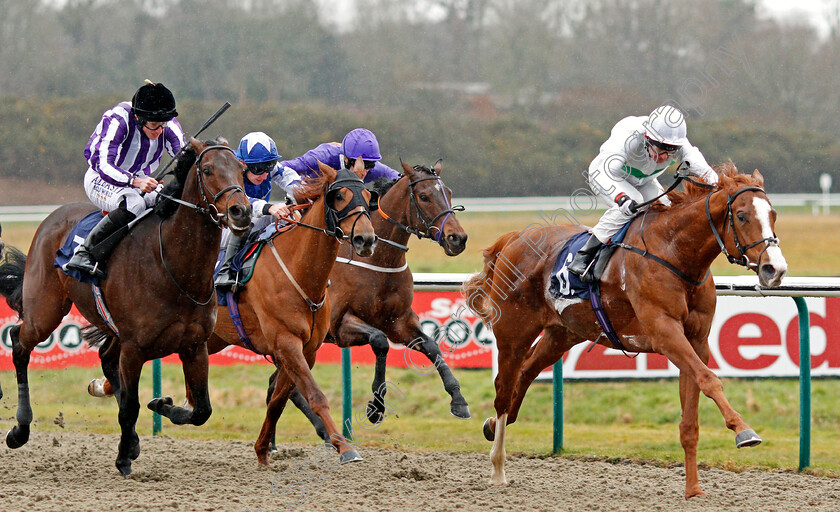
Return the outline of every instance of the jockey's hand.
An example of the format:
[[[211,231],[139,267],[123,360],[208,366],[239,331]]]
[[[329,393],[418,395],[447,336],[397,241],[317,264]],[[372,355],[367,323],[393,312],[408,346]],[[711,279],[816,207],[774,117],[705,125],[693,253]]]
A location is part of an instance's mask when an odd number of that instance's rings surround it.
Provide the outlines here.
[[[628,196],[626,194],[622,194],[616,199],[616,203],[621,211],[624,215],[629,217],[635,215],[638,204]]]
[[[274,218],[279,219],[290,216],[291,211],[289,205],[283,204],[278,203],[271,206],[268,211]]]
[[[146,176],[142,177],[138,176],[132,180],[131,186],[138,189],[142,192],[147,193],[151,192],[155,190],[159,184],[159,182],[150,176]]]

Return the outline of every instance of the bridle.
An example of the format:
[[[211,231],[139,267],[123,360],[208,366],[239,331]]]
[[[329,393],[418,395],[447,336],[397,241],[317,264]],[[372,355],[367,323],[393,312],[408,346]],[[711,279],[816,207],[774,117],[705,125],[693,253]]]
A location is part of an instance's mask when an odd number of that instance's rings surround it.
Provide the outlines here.
[[[161,192],[158,195],[194,210],[198,213],[207,216],[214,225],[221,229],[225,226],[229,226],[229,215],[227,206],[235,192],[240,192],[245,195],[243,187],[236,185],[231,185],[212,195],[212,199],[208,199],[209,192],[202,177],[201,164],[202,159],[209,150],[227,150],[233,153],[232,149],[224,145],[212,145],[204,148],[197,157],[195,162],[197,181],[200,193],[200,199],[206,206],[202,206],[182,200]],[[159,242],[159,253],[162,265],[170,279],[174,283],[181,293],[187,297],[190,301],[199,306],[203,306],[209,304],[215,293],[212,276],[210,283],[210,291],[206,299],[200,300],[195,298],[179,284],[168,267],[163,252],[162,230],[163,218],[159,224],[158,234]],[[232,190],[232,193],[228,196],[224,215],[220,213],[215,205],[216,201],[224,194]]]
[[[726,207],[726,217],[724,220],[724,224],[728,223],[732,231],[734,242],[740,257],[736,258],[728,253],[722,238],[715,225],[711,216],[710,207],[710,203],[711,193],[706,197],[705,204],[706,215],[713,233],[722,253],[726,256],[729,262],[735,264],[743,266],[749,269],[755,269],[759,267],[761,259],[765,252],[771,247],[778,247],[779,241],[776,236],[761,239],[747,245],[743,245],[739,239],[734,223],[734,216],[732,212],[732,205],[735,199],[741,194],[748,191],[759,192],[766,194],[763,188],[754,186],[741,189],[728,197]],[[746,251],[762,243],[766,244],[761,252],[756,263],[752,263],[746,255]]]
[[[434,170],[430,170],[431,176],[420,178],[413,181],[409,181],[409,196],[410,200],[409,211],[409,219],[413,218],[415,212],[423,225],[424,229],[422,230],[409,226],[403,224],[393,219],[383,212],[381,208],[377,209],[382,217],[406,232],[415,235],[419,239],[431,239],[443,247],[444,241],[442,236],[443,232],[443,228],[451,215],[454,215],[456,211],[464,211],[464,207],[459,205],[452,207],[445,191],[445,187],[439,175],[434,172]],[[423,212],[418,203],[414,192],[414,188],[419,182],[434,180],[438,182],[441,190],[446,208],[431,219]],[[436,222],[442,217],[444,218],[439,229],[436,225]]]
[[[225,188],[208,198],[210,194],[202,176],[201,163],[202,159],[208,151],[215,150],[226,150],[235,154],[234,150],[224,145],[211,145],[204,148],[197,157],[195,162],[197,181],[199,189],[200,197],[199,203],[203,203],[204,206],[200,206],[169,195],[159,191],[157,196],[165,198],[192,209],[198,213],[207,216],[213,224],[220,228],[230,225],[229,220],[229,214],[227,206],[235,193],[239,192],[245,195],[243,187],[236,185],[231,185]],[[225,214],[219,212],[215,204],[219,198],[229,191],[233,191],[226,200]]]

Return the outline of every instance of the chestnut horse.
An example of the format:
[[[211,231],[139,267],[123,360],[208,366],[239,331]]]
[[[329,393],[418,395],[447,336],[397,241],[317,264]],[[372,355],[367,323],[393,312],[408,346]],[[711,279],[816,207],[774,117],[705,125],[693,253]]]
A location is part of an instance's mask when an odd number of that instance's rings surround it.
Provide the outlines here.
[[[404,175],[396,181],[374,182],[374,188],[379,196],[378,211],[372,218],[373,226],[380,241],[390,241],[397,245],[382,243],[374,255],[368,258],[353,258],[348,247],[340,249],[338,261],[330,276],[331,327],[327,341],[343,347],[370,345],[376,357],[376,363],[372,388],[374,397],[367,405],[367,420],[376,425],[384,416],[385,374],[389,340],[420,352],[431,361],[438,372],[451,399],[450,412],[456,417],[466,419],[470,417],[469,406],[460,391],[460,385],[442,356],[440,346],[421,330],[418,315],[412,310],[413,294],[413,278],[405,257],[405,247],[411,235],[436,241],[448,256],[458,256],[466,247],[467,236],[454,214],[463,208],[451,206],[451,191],[441,180],[441,160],[432,168],[402,164]],[[326,439],[326,433],[317,416],[312,414],[303,398],[295,390],[290,398],[312,422],[319,436]],[[268,395],[272,393],[275,375],[271,376]]]
[[[360,177],[364,175],[363,163],[360,158],[352,172],[345,170],[338,171],[318,162],[322,176],[308,181],[302,193],[295,193],[296,200],[315,200],[297,226],[270,240],[258,259],[251,280],[239,296],[238,306],[243,324],[253,349],[272,358],[277,368],[277,384],[267,405],[266,417],[255,445],[255,450],[259,464],[268,465],[269,444],[274,437],[277,422],[293,388],[298,388],[325,426],[329,440],[339,453],[341,463],[361,460],[359,454],[346,442],[330,416],[327,400],[315,381],[310,370],[314,365],[317,351],[328,332],[331,306],[326,296],[329,277],[344,233],[348,233],[353,249],[359,256],[366,257],[372,254],[376,245],[376,237],[368,212],[370,192],[365,189]],[[229,345],[245,346],[239,336],[226,308],[220,308],[216,328],[207,344],[211,354]],[[191,404],[195,393],[188,384],[187,397]],[[328,228],[331,216],[335,223]]]
[[[115,338],[100,349],[102,368],[114,389],[119,406],[119,422],[122,430],[116,465],[123,476],[130,474],[132,461],[140,454],[139,438],[135,430],[139,410],[138,383],[144,362],[177,352],[182,362],[185,377],[196,397],[195,409],[150,404],[174,423],[201,425],[210,417],[211,410],[207,385],[208,365],[206,341],[215,326],[216,310],[212,275],[224,224],[239,234],[249,228],[251,208],[243,189],[243,166],[228,146],[218,141],[204,143],[192,138],[176,166],[177,185],[166,187],[180,197],[176,212],[166,220],[156,215],[144,216],[114,250],[109,260],[109,276],[101,284],[102,295],[120,335],[114,335],[98,311],[92,287],[66,275],[53,265],[56,254],[77,222],[95,210],[92,204],[76,203],[62,206],[47,217],[36,231],[23,272],[20,265],[0,264],[0,281],[14,280],[18,287],[2,290],[7,299],[22,297],[16,308],[22,322],[10,330],[18,387],[17,425],[7,433],[6,442],[10,448],[18,448],[28,441],[32,417],[28,381],[28,366],[32,349],[53,332],[74,303],[83,316],[100,332],[102,338]]]
[[[715,401],[728,427],[736,433],[736,447],[755,445],[762,441],[726,400],[720,379],[707,367],[710,355],[708,339],[717,297],[712,279],[705,279],[714,260],[722,250],[731,260],[757,272],[761,286],[777,287],[788,269],[773,230],[776,216],[763,189],[763,178],[757,170],[751,176],[739,174],[732,164],[719,167],[720,183],[709,190],[687,182],[685,192],[670,192],[671,207],[654,206],[632,222],[621,249],[617,250],[604,271],[601,283],[603,305],[620,340],[629,351],[662,353],[680,370],[679,388],[682,411],[680,438],[685,454],[686,498],[704,494],[698,481],[697,459],[699,391]],[[486,419],[483,435],[494,443],[490,453],[493,469],[490,483],[504,485],[505,426],[515,421],[528,387],[542,370],[556,362],[574,345],[591,339],[608,346],[589,303],[557,300],[549,296],[549,280],[555,259],[567,238],[579,231],[576,226],[545,226],[506,234],[485,251],[484,271],[467,280],[463,289],[469,305],[495,332],[500,367],[496,379],[495,417]]]

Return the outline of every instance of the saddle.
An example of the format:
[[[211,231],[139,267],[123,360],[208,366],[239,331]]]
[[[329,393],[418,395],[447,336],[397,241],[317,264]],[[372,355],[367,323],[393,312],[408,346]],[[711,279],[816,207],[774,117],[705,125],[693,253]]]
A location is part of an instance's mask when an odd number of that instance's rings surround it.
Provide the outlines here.
[[[590,236],[587,230],[570,237],[559,253],[553,267],[549,288],[550,296],[554,299],[580,299],[584,300],[590,298],[590,283],[598,283],[601,278],[609,260],[624,238],[632,220],[622,227],[620,231],[613,236],[609,242],[603,244],[596,255],[586,281],[576,275],[569,272],[567,268],[577,252],[586,242]]]

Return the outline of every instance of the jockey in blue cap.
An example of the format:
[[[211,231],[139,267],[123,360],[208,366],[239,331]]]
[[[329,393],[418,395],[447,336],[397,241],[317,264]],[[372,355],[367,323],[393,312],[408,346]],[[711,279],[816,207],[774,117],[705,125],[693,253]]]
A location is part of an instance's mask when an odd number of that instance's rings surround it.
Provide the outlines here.
[[[250,132],[241,139],[235,154],[246,167],[243,175],[246,194],[252,204],[252,231],[258,231],[268,226],[271,221],[289,215],[290,210],[287,205],[280,203],[273,204],[268,202],[271,196],[272,184],[276,184],[283,189],[287,197],[293,198],[294,187],[300,183],[300,177],[292,169],[285,169],[277,163],[281,157],[273,139],[263,132]],[[231,270],[230,264],[234,256],[244,245],[248,235],[235,236],[226,228],[223,233],[222,246],[227,246],[224,261],[219,269],[215,284],[216,288],[222,291],[236,285],[236,273]]]
[[[121,102],[103,114],[84,151],[89,167],[84,177],[84,189],[93,204],[109,213],[92,230],[65,267],[105,278],[101,262],[96,261],[89,251],[96,245],[118,231],[143,212],[154,205],[159,182],[150,175],[158,168],[164,150],[173,157],[184,144],[184,134],[176,118],[178,114],[173,94],[161,83],[146,81],[137,91],[130,102]]]

